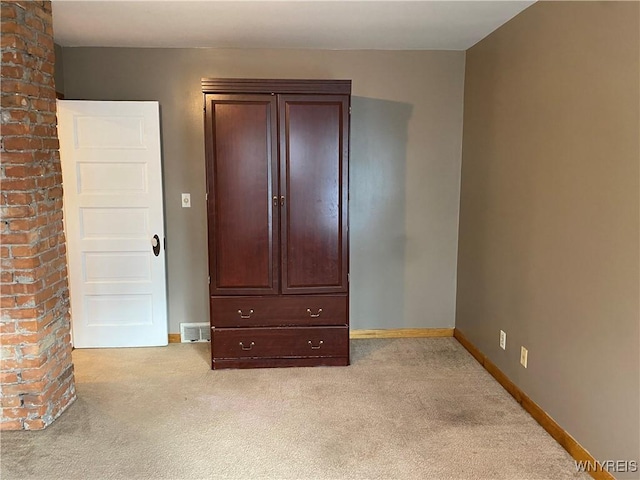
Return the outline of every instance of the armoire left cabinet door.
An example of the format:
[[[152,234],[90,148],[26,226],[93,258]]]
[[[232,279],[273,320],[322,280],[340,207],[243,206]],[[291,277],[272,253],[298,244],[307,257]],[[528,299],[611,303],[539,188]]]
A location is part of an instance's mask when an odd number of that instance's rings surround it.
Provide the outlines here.
[[[205,99],[205,140],[207,144],[207,162],[208,217],[210,264],[210,295],[254,295],[277,294],[279,290],[278,260],[279,254],[277,192],[278,171],[276,98],[271,95],[230,95],[206,94]]]

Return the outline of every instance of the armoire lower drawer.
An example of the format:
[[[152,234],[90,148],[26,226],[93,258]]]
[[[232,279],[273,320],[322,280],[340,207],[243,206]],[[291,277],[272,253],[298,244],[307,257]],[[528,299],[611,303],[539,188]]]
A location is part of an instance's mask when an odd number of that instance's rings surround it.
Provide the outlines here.
[[[306,325],[347,325],[347,295],[291,295],[290,296],[240,297],[211,297],[211,325],[217,327],[248,327],[271,326]]]
[[[235,358],[255,358],[348,357],[349,351],[349,334],[347,325],[339,327],[303,327],[281,328],[213,328],[211,341],[212,357],[216,359]]]

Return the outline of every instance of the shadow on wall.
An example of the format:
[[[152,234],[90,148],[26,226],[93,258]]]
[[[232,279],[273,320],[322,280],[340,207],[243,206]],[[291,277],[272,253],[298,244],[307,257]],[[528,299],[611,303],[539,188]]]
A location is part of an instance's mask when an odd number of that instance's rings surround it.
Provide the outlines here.
[[[350,275],[351,279],[350,312],[351,329],[374,328],[401,328],[407,324],[404,319],[405,235],[405,197],[406,151],[408,123],[412,112],[413,105],[397,102],[352,96],[350,167]]]

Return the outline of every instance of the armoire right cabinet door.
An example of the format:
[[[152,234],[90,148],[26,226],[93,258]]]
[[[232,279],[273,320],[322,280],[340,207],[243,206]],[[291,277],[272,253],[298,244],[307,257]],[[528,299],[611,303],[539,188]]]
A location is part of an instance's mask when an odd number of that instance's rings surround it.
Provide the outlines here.
[[[281,266],[282,294],[308,293],[339,293],[348,291],[348,179],[349,97],[345,95],[279,95],[280,168],[281,218]]]

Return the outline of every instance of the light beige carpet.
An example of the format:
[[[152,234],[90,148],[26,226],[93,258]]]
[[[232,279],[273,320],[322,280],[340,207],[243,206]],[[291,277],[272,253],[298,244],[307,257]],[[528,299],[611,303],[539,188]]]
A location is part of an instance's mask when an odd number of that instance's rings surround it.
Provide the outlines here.
[[[210,371],[208,344],[172,344],[165,348],[74,350],[78,399],[51,427],[39,432],[4,432],[1,437],[1,475],[3,479],[476,479],[556,479],[591,478],[577,473],[571,457],[519,406],[453,338],[426,339],[352,340],[352,366],[346,367]]]

